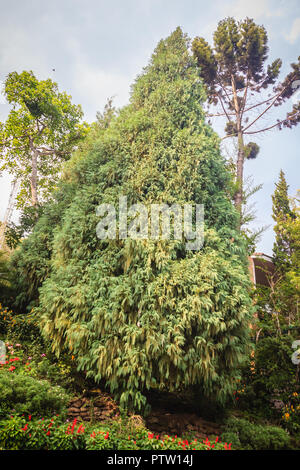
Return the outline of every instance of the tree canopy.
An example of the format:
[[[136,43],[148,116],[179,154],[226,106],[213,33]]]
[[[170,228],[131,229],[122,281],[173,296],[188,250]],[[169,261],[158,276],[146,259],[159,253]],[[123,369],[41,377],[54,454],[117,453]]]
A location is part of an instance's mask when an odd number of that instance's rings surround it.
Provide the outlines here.
[[[0,171],[6,170],[21,181],[21,189],[18,195],[18,206],[22,207],[30,205],[37,206],[41,196],[44,201],[56,185],[62,162],[68,159],[78,143],[86,133],[87,128],[85,124],[80,123],[83,115],[80,105],[72,105],[71,98],[64,92],[60,92],[56,83],[50,79],[44,80],[38,80],[32,71],[23,71],[22,73],[12,72],[7,76],[4,86],[5,97],[12,108],[5,123],[0,123],[0,159],[2,163]]]
[[[211,396],[223,401],[232,392],[240,365],[243,361],[249,345],[249,325],[252,311],[249,289],[248,265],[244,241],[236,230],[238,215],[230,200],[231,177],[220,153],[218,137],[206,123],[202,105],[206,97],[197,65],[188,50],[188,39],[178,27],[167,39],[159,42],[148,65],[133,85],[130,103],[106,126],[99,127],[97,137],[75,153],[67,165],[54,202],[48,205],[29,238],[24,241],[14,257],[14,267],[19,284],[19,301],[31,301],[44,333],[51,341],[55,352],[67,350],[75,356],[79,369],[97,381],[103,381],[124,406],[140,409],[146,404],[145,391],[151,388],[174,391],[196,386],[198,395]],[[130,204],[141,202],[148,207],[151,203],[205,204],[205,238],[202,250],[188,251],[184,240],[137,240],[129,239],[101,240],[96,237],[97,216],[96,209],[100,203],[118,204],[120,195],[126,195]]]
[[[298,124],[300,120],[300,101],[293,103],[285,117],[281,118],[270,124],[259,127],[260,121],[273,108],[281,105],[291,98],[300,85],[300,56],[297,63],[291,64],[291,72],[280,82],[279,78],[282,62],[280,58],[276,59],[271,63],[266,65],[269,50],[267,33],[264,27],[256,24],[253,19],[247,18],[242,21],[238,21],[230,17],[219,22],[218,26],[213,36],[213,48],[203,37],[197,37],[193,40],[192,49],[200,69],[200,74],[206,86],[209,104],[218,105],[219,109],[215,114],[209,114],[209,116],[222,116],[227,120],[225,130],[228,137],[237,138],[238,148],[236,164],[236,190],[234,198],[237,209],[241,212],[241,208],[243,196],[243,171],[245,158],[256,158],[259,151],[258,145],[254,142],[245,143],[243,139],[249,139],[253,135],[272,129],[290,128]]]

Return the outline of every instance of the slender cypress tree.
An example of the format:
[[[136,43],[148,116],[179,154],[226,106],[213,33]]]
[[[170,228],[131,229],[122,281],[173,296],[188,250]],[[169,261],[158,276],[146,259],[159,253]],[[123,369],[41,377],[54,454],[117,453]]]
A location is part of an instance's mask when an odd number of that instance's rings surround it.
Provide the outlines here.
[[[231,393],[238,367],[243,361],[248,350],[251,313],[247,259],[244,243],[237,230],[238,213],[231,204],[228,190],[231,181],[219,149],[219,138],[206,123],[202,106],[205,96],[196,62],[188,53],[188,40],[179,28],[166,39],[159,43],[148,65],[133,86],[130,104],[105,128],[99,129],[98,138],[76,153],[68,164],[55,204],[49,207],[39,221],[34,232],[24,243],[15,261],[19,279],[26,285],[26,278],[31,277],[39,289],[37,312],[44,334],[52,340],[53,349],[58,353],[66,348],[75,356],[79,368],[98,381],[103,380],[123,405],[141,409],[146,403],[144,392],[152,388],[172,391],[195,386],[201,394],[223,400]],[[188,251],[184,240],[121,239],[99,240],[96,236],[97,217],[96,208],[101,203],[109,203],[117,207],[120,195],[127,195],[128,204],[141,203],[148,207],[151,203],[205,204],[205,241],[201,250]]]
[[[274,262],[278,271],[285,272],[290,267],[291,261],[292,250],[290,233],[286,228],[286,224],[290,218],[293,218],[293,213],[290,207],[290,204],[288,196],[288,186],[286,181],[284,172],[280,170],[278,183],[275,184],[275,190],[272,196],[273,206],[272,204],[273,214],[272,216],[275,222],[274,230],[275,232],[275,241],[273,247],[273,252]]]

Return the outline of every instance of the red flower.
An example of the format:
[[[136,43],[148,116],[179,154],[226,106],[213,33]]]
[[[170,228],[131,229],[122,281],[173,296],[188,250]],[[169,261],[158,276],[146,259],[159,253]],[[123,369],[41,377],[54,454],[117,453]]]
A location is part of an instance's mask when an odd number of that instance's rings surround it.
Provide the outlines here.
[[[75,418],[72,425],[71,432],[73,434],[76,424],[77,420],[77,418]]]
[[[83,433],[84,432],[84,428],[83,425],[80,425],[77,431],[77,433],[78,435],[81,431]]]

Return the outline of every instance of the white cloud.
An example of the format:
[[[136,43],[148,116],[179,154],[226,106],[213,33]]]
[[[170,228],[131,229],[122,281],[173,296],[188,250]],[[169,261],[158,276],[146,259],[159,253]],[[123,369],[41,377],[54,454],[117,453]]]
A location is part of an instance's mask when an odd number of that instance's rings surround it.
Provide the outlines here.
[[[290,34],[285,35],[286,38],[289,43],[294,44],[296,41],[300,36],[300,17],[299,17],[295,19],[292,25],[292,27],[289,33]]]
[[[105,71],[86,63],[82,62],[75,65],[73,79],[74,79],[73,92],[76,91],[76,101],[84,103],[85,118],[89,121],[95,121],[96,111],[102,111],[109,97],[114,97],[114,104],[118,107],[125,105],[129,99],[130,84],[132,80],[127,77],[117,73],[108,71]]]
[[[283,13],[283,9],[278,7],[278,1],[277,3],[277,7],[274,6],[275,1],[269,0],[237,0],[232,4],[226,5],[227,9],[227,14],[234,17],[239,20],[248,17],[254,18],[255,19],[263,17],[268,17],[281,16]]]
[[[120,73],[107,67],[103,68],[97,64],[94,65],[87,60],[87,56],[82,50],[81,45],[76,38],[68,38],[66,42],[66,47],[71,57],[72,69],[71,78],[73,83],[71,87],[73,100],[74,102],[82,103],[85,114],[84,118],[90,122],[95,120],[97,111],[102,111],[109,97],[114,97],[114,105],[120,107],[128,103],[129,99],[130,85],[135,77]]]
[[[12,71],[33,70],[38,73],[43,73],[47,72],[47,67],[45,63],[44,51],[42,51],[40,47],[34,43],[27,31],[23,30],[17,26],[13,29],[2,25],[0,33],[0,44],[1,48],[0,63],[0,79],[5,79],[4,75],[6,75]]]

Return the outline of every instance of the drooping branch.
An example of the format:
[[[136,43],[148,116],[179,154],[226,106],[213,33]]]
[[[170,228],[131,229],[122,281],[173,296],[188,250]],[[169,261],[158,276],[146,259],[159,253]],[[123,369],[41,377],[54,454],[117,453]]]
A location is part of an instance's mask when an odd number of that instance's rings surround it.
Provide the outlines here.
[[[267,112],[274,106],[276,102],[284,92],[289,85],[290,85],[290,80],[284,88],[276,95],[274,99],[270,104],[270,105],[266,107],[264,111],[261,113],[245,128],[243,130],[244,134],[247,129],[248,129],[256,122]]]
[[[273,128],[277,127],[291,119],[292,118],[286,118],[268,127],[255,131],[244,132],[244,134],[250,135],[251,134],[255,134],[267,131],[272,129]]]
[[[218,93],[219,100],[221,104],[223,110],[229,122],[230,122],[230,119],[228,114],[223,103],[222,96],[219,94]]]

